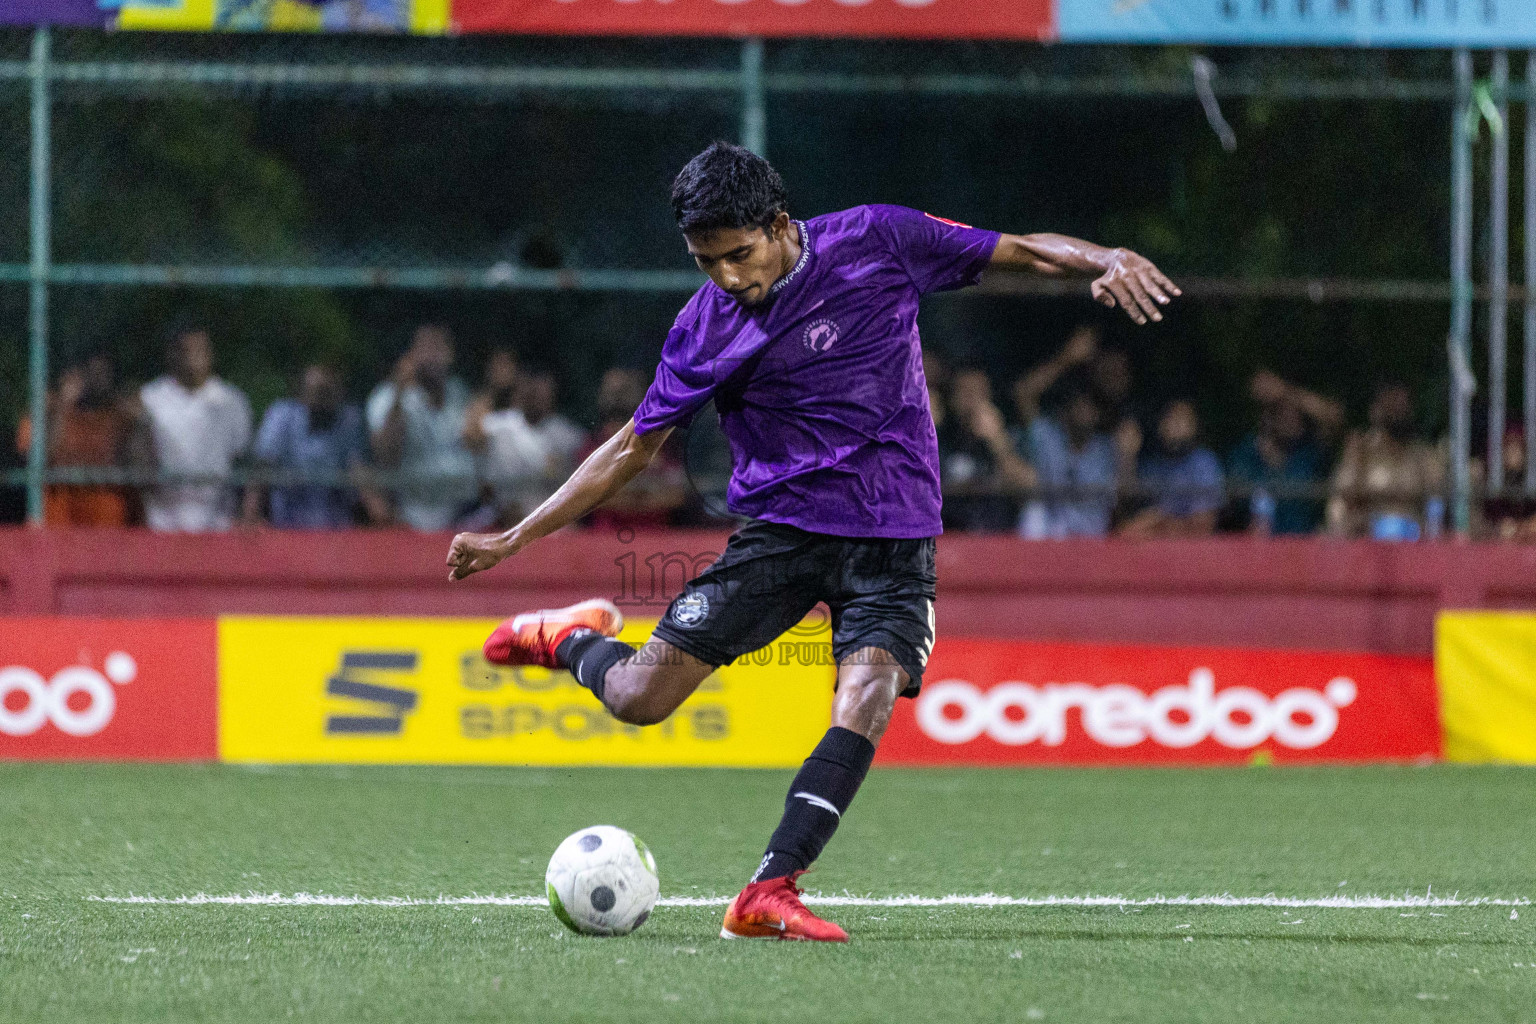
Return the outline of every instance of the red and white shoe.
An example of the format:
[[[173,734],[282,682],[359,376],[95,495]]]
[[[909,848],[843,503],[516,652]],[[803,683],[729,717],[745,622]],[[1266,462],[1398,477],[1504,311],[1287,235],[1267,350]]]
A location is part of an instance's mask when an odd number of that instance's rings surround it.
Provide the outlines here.
[[[748,884],[727,910],[720,937],[727,939],[750,938],[831,942],[849,942],[848,934],[837,924],[821,919],[806,908],[800,899],[802,891],[794,882],[802,872],[797,872],[792,875]]]
[[[561,667],[556,663],[555,652],[560,643],[577,629],[589,629],[610,637],[619,633],[623,627],[623,613],[610,601],[600,598],[581,602],[561,609],[542,610],[516,615],[502,622],[488,638],[482,648],[486,660],[497,665],[538,665],[552,669]]]

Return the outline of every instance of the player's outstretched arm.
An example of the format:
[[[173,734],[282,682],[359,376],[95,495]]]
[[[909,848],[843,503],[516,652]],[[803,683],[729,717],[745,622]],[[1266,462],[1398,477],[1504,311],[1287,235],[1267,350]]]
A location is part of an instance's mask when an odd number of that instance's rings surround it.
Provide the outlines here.
[[[1064,235],[1042,233],[1026,235],[1002,235],[991,259],[991,265],[1047,276],[1093,275],[1092,294],[1096,300],[1112,308],[1119,305],[1138,325],[1163,319],[1160,308],[1182,293],[1151,261],[1127,249],[1111,249]]]
[[[575,521],[619,491],[651,462],[671,432],[671,428],[657,429],[638,435],[633,419],[588,457],[558,490],[514,527],[500,534],[459,534],[453,539],[447,559],[451,580],[458,580],[493,567],[529,544]]]

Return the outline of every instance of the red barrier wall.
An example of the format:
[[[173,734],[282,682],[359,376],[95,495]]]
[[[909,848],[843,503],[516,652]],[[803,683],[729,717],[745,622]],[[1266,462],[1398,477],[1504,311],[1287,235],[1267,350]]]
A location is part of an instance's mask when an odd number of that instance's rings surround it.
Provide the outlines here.
[[[1011,537],[953,536],[940,539],[940,634],[1051,640],[1346,650],[1419,655],[1431,654],[1433,616],[1439,608],[1536,608],[1536,548],[1456,543],[1401,545],[1315,540],[1256,541],[1243,538],[1180,542],[1021,542]],[[641,533],[625,542],[609,534],[575,532],[548,538],[490,574],[449,585],[444,564],[448,537],[389,531],[310,535],[272,532],[176,537],[133,531],[40,531],[0,529],[0,615],[196,616],[220,613],[494,615],[596,595],[612,596],[630,611],[659,613],[683,581],[720,549],[726,535],[710,532]]]

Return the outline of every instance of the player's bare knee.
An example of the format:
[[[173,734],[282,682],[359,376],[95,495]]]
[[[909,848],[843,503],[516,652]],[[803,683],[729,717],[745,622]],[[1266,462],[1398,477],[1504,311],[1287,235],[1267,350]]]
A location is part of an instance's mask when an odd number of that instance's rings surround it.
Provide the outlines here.
[[[658,712],[657,703],[642,680],[618,671],[612,671],[609,675],[603,697],[603,702],[608,711],[620,722],[633,725],[646,725],[655,724],[667,717],[665,712]]]
[[[657,724],[665,720],[674,709],[650,694],[640,692],[620,694],[617,698],[605,693],[605,702],[611,714],[619,721],[629,725],[644,726]]]
[[[907,684],[906,673],[889,653],[875,647],[858,652],[843,661],[839,671],[837,691],[833,707],[833,724],[856,731],[877,743],[891,717],[897,698]]]
[[[677,702],[672,696],[668,687],[661,685],[653,666],[622,664],[614,667],[608,674],[603,698],[604,705],[615,718],[626,724],[641,726],[657,724],[666,719],[675,709]]]
[[[886,670],[857,674],[839,681],[838,690],[838,702],[857,709],[874,712],[883,709],[888,713],[893,707],[903,685],[900,667],[893,666]]]

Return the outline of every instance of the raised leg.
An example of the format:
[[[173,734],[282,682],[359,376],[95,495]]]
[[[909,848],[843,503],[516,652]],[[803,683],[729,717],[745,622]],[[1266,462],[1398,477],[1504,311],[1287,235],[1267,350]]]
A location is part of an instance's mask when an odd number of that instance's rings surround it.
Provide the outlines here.
[[[606,670],[601,699],[612,715],[623,722],[643,726],[662,722],[685,701],[715,668],[662,640],[652,639],[633,654],[614,663]]]

